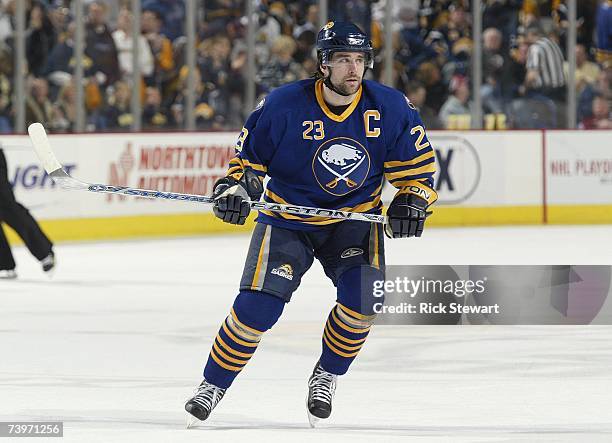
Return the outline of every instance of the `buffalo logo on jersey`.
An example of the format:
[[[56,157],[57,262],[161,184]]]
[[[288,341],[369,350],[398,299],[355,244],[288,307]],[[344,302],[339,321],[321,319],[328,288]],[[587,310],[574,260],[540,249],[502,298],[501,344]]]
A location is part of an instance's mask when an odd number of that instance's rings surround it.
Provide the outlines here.
[[[341,196],[345,195],[361,187],[365,180],[370,169],[370,159],[369,154],[365,148],[359,142],[347,137],[337,137],[323,143],[317,150],[313,162],[313,173],[321,188],[332,195]]]
[[[284,264],[280,266],[271,270],[271,274],[279,276],[291,281],[293,278],[293,270],[290,264]]]

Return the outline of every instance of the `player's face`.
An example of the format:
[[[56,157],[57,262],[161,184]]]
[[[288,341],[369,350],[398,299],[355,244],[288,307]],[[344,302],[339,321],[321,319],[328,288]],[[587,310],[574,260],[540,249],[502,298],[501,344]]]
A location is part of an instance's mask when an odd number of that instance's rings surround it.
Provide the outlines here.
[[[358,52],[339,52],[333,54],[329,66],[333,69],[327,71],[331,71],[331,83],[339,90],[346,94],[353,94],[357,92],[362,81],[365,69],[365,54]]]

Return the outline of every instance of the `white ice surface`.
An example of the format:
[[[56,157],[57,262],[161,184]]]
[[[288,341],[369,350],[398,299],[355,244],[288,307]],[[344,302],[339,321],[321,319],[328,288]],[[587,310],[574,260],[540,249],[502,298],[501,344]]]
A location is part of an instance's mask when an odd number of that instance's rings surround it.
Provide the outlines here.
[[[305,411],[306,380],[319,354],[322,326],[336,297],[319,264],[314,265],[275,328],[267,333],[258,351],[208,421],[195,429],[186,430],[183,404],[199,381],[211,342],[236,293],[249,238],[244,236],[66,245],[57,246],[59,268],[50,282],[24,248],[15,248],[19,280],[0,282],[0,421],[64,421],[64,442],[121,442],[314,441],[319,442],[392,441],[612,441],[612,327],[600,326],[380,326],[375,328],[349,373],[339,381],[332,417],[319,429],[309,429]],[[430,229],[422,239],[386,241],[388,264],[612,264],[611,226],[459,229]]]

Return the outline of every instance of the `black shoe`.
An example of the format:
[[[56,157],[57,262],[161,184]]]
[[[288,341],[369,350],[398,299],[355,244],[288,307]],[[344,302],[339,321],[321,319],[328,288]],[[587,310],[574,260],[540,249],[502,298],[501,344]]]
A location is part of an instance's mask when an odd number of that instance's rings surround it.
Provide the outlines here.
[[[41,263],[43,271],[47,273],[54,269],[55,265],[56,265],[55,256],[53,252],[51,251],[48,256],[47,256],[41,260]]]
[[[206,420],[212,411],[225,394],[226,390],[209,383],[205,380],[203,380],[199,387],[194,392],[194,396],[185,403],[185,410],[192,416],[201,421]],[[188,424],[188,427],[192,425],[195,419]]]
[[[311,426],[314,427],[315,423],[320,419],[326,419],[331,415],[332,407],[332,401],[335,391],[338,376],[323,370],[318,361],[308,382],[309,389],[307,402],[308,416]]]

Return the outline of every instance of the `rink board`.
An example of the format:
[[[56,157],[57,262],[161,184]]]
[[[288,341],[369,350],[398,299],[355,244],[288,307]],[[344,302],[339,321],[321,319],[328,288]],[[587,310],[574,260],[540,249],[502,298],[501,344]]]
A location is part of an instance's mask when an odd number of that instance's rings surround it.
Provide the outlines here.
[[[573,224],[612,223],[612,152],[610,148],[612,144],[612,131],[547,131],[546,136],[546,169],[545,173],[547,188],[546,196],[547,219],[548,223]]]
[[[429,138],[436,152],[438,171],[435,177],[440,198],[428,223],[432,226],[474,226],[553,223],[557,224],[612,223],[612,156],[607,151],[612,131],[430,131]],[[13,183],[17,199],[29,208],[52,238],[59,240],[77,240],[202,234],[237,231],[235,227],[222,224],[212,216],[210,206],[195,203],[173,202],[66,191],[56,188],[38,163],[26,136],[4,136],[0,139],[9,163],[9,180]],[[72,175],[87,182],[207,195],[211,193],[213,183],[224,174],[227,163],[233,155],[236,134],[228,132],[200,133],[144,133],[51,135],[51,143],[60,161]],[[384,202],[389,202],[396,190],[387,184],[383,193]],[[241,230],[250,230],[253,224],[248,224]],[[11,242],[17,238],[9,231]]]

